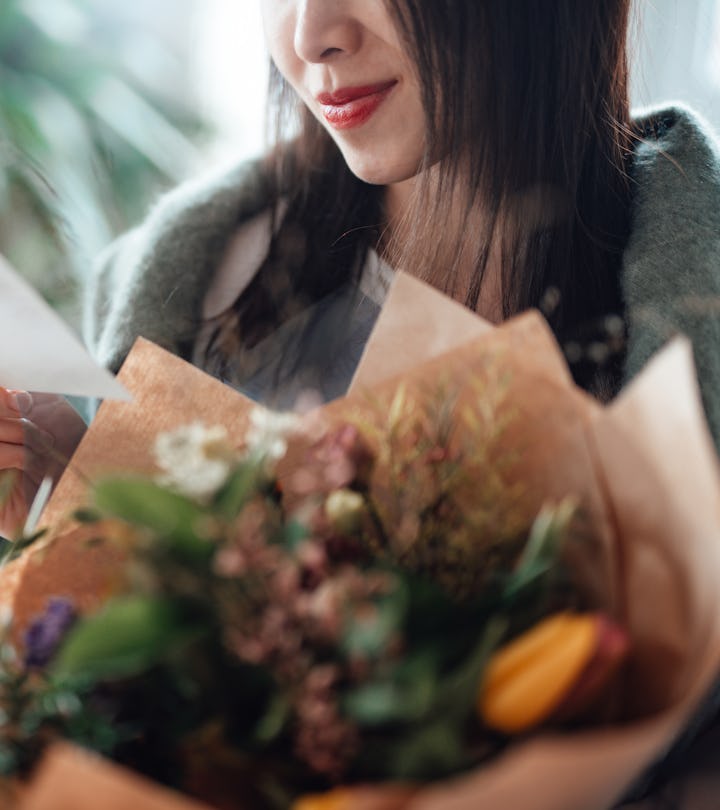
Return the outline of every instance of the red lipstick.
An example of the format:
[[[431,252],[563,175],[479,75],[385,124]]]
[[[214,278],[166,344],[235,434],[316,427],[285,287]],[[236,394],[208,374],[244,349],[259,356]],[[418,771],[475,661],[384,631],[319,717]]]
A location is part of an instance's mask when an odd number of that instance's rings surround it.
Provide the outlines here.
[[[342,88],[332,93],[321,93],[315,98],[322,106],[323,115],[330,125],[337,129],[347,129],[359,126],[369,119],[389,94],[397,83],[396,79],[372,85]]]

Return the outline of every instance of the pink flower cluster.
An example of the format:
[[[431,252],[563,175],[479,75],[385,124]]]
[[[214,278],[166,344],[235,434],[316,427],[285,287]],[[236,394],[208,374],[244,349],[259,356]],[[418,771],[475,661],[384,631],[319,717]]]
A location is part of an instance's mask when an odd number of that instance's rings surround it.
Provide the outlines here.
[[[238,659],[268,668],[292,708],[292,732],[296,756],[317,772],[333,779],[340,779],[358,746],[358,730],[340,714],[338,699],[340,686],[361,681],[371,672],[371,663],[341,652],[347,629],[354,622],[371,622],[377,618],[376,600],[392,590],[396,581],[386,573],[363,570],[355,561],[368,558],[348,555],[331,523],[323,515],[324,494],[352,484],[365,485],[372,467],[372,456],[354,427],[347,426],[323,438],[311,451],[311,462],[304,466],[305,481],[293,482],[318,497],[305,523],[312,534],[291,547],[273,540],[286,517],[276,502],[259,496],[243,508],[230,536],[215,553],[215,570],[225,585],[223,622],[226,646]],[[398,655],[398,643],[388,644],[388,656]]]
[[[312,495],[348,487],[362,491],[367,488],[375,459],[371,450],[357,428],[349,423],[323,435],[311,449],[303,467],[295,473],[291,482],[292,490],[299,495]]]

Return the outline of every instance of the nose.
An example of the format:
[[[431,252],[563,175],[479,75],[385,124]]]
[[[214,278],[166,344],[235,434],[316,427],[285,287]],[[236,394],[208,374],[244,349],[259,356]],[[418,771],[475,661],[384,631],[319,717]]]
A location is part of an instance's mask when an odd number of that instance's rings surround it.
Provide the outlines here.
[[[355,53],[360,47],[362,35],[362,27],[360,22],[352,12],[352,3],[347,0],[300,0],[295,25],[294,47],[297,55],[305,62],[318,63],[326,62]]]

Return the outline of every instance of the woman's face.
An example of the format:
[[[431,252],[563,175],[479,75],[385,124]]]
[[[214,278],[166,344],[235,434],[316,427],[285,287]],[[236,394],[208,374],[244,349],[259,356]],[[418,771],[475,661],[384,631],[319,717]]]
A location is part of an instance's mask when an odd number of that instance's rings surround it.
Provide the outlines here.
[[[383,0],[261,0],[267,45],[277,68],[338,145],[351,171],[366,182],[385,185],[408,179],[417,173],[424,151],[424,116],[419,85],[414,70],[405,53]]]

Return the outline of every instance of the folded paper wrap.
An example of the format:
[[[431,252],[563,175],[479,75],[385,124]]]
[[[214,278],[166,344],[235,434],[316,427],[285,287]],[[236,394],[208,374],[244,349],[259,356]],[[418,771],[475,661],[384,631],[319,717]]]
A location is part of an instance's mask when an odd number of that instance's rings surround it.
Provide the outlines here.
[[[382,419],[401,384],[413,396],[451,389],[459,407],[477,399],[512,413],[500,449],[514,459],[507,474],[522,485],[522,505],[531,512],[546,500],[575,494],[594,527],[596,540],[577,563],[598,601],[628,628],[634,644],[622,692],[625,722],[613,726],[537,737],[511,746],[504,755],[459,778],[408,791],[377,786],[350,796],[348,807],[426,810],[472,810],[481,806],[539,810],[599,810],[610,807],[648,765],[670,747],[720,670],[720,483],[716,456],[705,424],[688,343],[680,338],[659,354],[611,406],[602,407],[573,386],[558,349],[541,317],[531,313],[495,328],[482,323],[469,326],[459,346],[448,318],[436,318],[424,360],[413,353],[412,367],[390,369],[376,358],[399,355],[395,348],[413,337],[393,327],[399,319],[410,326],[419,322],[411,310],[417,302],[424,322],[433,318],[433,298],[445,316],[447,301],[413,280],[402,277],[378,323],[376,335],[368,347],[351,394],[322,408],[325,420]],[[252,402],[142,339],[137,342],[119,376],[135,397],[131,403],[105,402],[50,501],[44,522],[62,526],[61,517],[83,500],[86,479],[111,471],[153,471],[151,444],[156,432],[194,421],[223,424],[241,445]],[[39,610],[46,595],[67,593],[87,605],[112,587],[114,560],[96,549],[94,557],[83,550],[82,531],[68,523],[1,573],[0,597],[14,609],[20,629]],[[83,781],[83,768],[62,755],[63,768],[43,767],[29,789],[23,810],[41,810],[35,794],[72,795],[75,810],[109,806],[125,787],[111,780],[85,796],[73,791],[73,780]],[[281,474],[289,475],[303,453],[302,441],[292,448]],[[85,573],[80,582],[62,572],[70,566]],[[180,797],[162,807],[188,807]]]
[[[212,810],[207,805],[188,799],[73,746],[58,744],[48,753],[38,770],[33,783],[23,800],[22,810],[78,810],[85,807],[94,807],[99,810]],[[58,791],[58,785],[62,785],[62,790]]]

